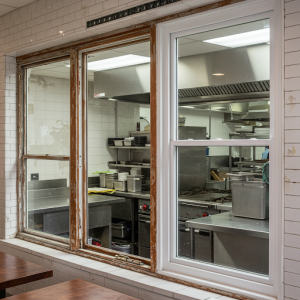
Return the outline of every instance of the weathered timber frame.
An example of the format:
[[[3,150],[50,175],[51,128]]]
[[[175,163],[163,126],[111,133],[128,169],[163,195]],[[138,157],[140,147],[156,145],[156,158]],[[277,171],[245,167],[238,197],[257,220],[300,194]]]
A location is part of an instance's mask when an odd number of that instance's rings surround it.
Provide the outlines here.
[[[97,48],[94,44],[92,48],[81,48],[78,50],[82,57],[81,61],[82,61],[81,69],[82,75],[82,119],[84,120],[82,123],[82,148],[83,158],[82,162],[83,176],[82,175],[83,181],[82,206],[82,218],[83,222],[82,239],[82,248],[85,249],[90,250],[107,255],[108,259],[112,260],[116,260],[115,257],[119,252],[106,248],[100,248],[86,243],[87,239],[86,235],[87,231],[86,212],[88,211],[87,200],[87,181],[86,183],[87,175],[87,130],[86,126],[87,120],[87,101],[86,97],[87,93],[87,75],[86,64],[88,55],[97,52],[110,50],[122,47],[150,41],[150,32],[151,28],[147,27],[132,33],[125,37],[120,37],[111,43],[101,43]],[[148,269],[150,264],[150,260],[130,254],[126,254],[126,256],[141,263],[143,267]],[[152,95],[150,92],[150,103],[152,103]],[[136,266],[138,265],[127,262],[129,265]],[[156,138],[152,136],[152,130],[151,133],[151,140]],[[149,72],[152,74],[152,64]],[[151,224],[151,233],[153,230],[153,224]],[[155,128],[155,122],[151,126]],[[151,87],[152,85],[152,79],[151,81]],[[151,194],[153,193],[151,189]]]
[[[156,44],[157,37],[156,30],[156,25],[163,22],[215,9],[244,1],[245,0],[225,0],[206,5],[127,27],[62,45],[49,48],[17,57],[18,87],[18,115],[19,119],[18,130],[18,184],[17,188],[18,202],[18,237],[29,241],[74,253],[100,261],[104,261],[111,264],[184,284],[209,290],[211,289],[184,281],[157,274],[157,251],[156,247],[157,239],[157,218],[156,214],[157,198],[157,105],[156,83],[157,77],[156,55],[157,51]],[[85,68],[88,54],[96,51],[113,49],[123,46],[140,43],[150,40],[150,77],[151,85],[150,89],[151,129],[151,147],[150,151],[151,163],[150,199],[151,209],[151,233],[150,242],[151,260],[132,255],[125,255],[131,259],[141,261],[141,265],[116,259],[115,255],[119,252],[113,250],[101,248],[86,244],[86,225],[85,218],[87,210],[86,197],[87,193],[86,178],[87,167],[86,162],[87,157],[86,148],[86,107],[87,103],[86,94],[87,81]],[[27,155],[25,151],[26,139],[26,95],[24,87],[26,69],[66,59],[70,59],[70,144],[70,156],[55,156]],[[24,223],[26,210],[25,191],[25,161],[28,159],[67,160],[70,164],[70,240],[32,230],[26,229]],[[80,239],[80,229],[83,233]],[[80,180],[80,174],[82,178],[82,184]]]
[[[62,244],[69,244],[69,239],[68,239],[26,228],[26,209],[27,205],[26,200],[26,162],[31,159],[40,160],[65,161],[69,161],[69,156],[61,155],[37,155],[27,154],[27,128],[26,124],[27,116],[27,95],[26,91],[27,87],[27,83],[26,79],[27,69],[38,66],[48,64],[54,62],[65,60],[69,56],[64,56],[48,61],[38,61],[31,63],[18,64],[18,97],[19,101],[18,106],[18,115],[19,119],[18,130],[18,180],[17,193],[19,214],[18,215],[18,229],[20,233],[30,234],[38,238],[46,238]]]

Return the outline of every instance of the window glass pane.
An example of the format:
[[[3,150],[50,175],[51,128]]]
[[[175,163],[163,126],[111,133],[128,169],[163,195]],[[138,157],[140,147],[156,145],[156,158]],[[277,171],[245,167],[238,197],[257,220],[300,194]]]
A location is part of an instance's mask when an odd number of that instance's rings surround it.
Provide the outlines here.
[[[177,256],[184,258],[236,269],[267,275],[269,270],[269,147],[234,147],[222,146],[208,147],[202,146],[191,147],[177,147],[177,192],[178,196],[177,205],[178,232],[177,237]],[[204,133],[200,127],[196,131]]]
[[[178,96],[178,126],[201,126],[206,127],[206,133],[204,137],[195,139],[247,139],[251,138],[268,139],[270,135],[270,45],[269,19],[262,20],[182,37],[177,39],[178,55],[177,74]]]
[[[27,228],[67,238],[69,238],[69,197],[70,193],[69,188],[69,161],[64,161],[44,160],[28,159],[26,163],[26,167],[27,213]]]
[[[54,155],[70,155],[70,60],[65,60],[27,69],[27,154],[38,154],[43,155],[47,154]]]
[[[150,46],[148,42],[106,51],[102,51],[89,55],[87,67],[88,71],[87,131],[88,183],[89,190],[88,199],[88,243],[95,245],[145,257],[150,259]],[[113,194],[104,193],[98,194],[99,188],[101,192],[114,190]]]

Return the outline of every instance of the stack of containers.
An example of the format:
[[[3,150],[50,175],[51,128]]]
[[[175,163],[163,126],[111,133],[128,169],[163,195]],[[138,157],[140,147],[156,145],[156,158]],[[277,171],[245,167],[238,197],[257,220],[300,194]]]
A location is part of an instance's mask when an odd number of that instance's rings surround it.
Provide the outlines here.
[[[141,175],[141,168],[136,167],[132,167],[130,170],[130,175]]]
[[[99,174],[100,178],[100,187],[105,187],[109,189],[113,189],[114,187],[113,188],[113,183],[118,177],[118,173],[106,173],[104,178],[103,179],[103,174]]]
[[[147,142],[147,136],[136,136],[135,138],[134,136],[135,146],[137,146],[144,147]]]
[[[126,191],[127,189],[127,175],[129,175],[129,173],[127,172],[120,172],[122,173],[118,173],[118,180],[113,182],[113,186],[115,190],[120,191]]]

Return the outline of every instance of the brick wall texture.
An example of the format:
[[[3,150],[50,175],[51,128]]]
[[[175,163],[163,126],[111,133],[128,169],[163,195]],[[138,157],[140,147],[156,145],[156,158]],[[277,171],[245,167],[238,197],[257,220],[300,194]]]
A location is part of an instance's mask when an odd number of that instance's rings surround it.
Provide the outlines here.
[[[294,0],[285,2],[285,25],[284,33],[285,70],[284,74],[285,78],[285,164],[285,197],[284,202],[285,206],[284,241],[284,277],[285,287],[284,291],[286,299],[300,299],[300,178],[300,110],[300,29],[300,0]]]

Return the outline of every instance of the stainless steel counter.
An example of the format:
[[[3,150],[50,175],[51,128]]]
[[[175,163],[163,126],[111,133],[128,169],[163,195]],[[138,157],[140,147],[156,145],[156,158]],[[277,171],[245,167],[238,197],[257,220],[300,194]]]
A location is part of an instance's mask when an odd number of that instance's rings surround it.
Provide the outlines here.
[[[32,199],[28,202],[28,212],[36,214],[39,213],[45,213],[69,210],[69,195],[60,195],[56,196]],[[89,207],[105,205],[113,204],[118,203],[125,202],[125,199],[114,195],[90,194],[88,198]]]
[[[231,194],[221,193],[207,193],[205,194],[199,194],[188,196],[179,196],[178,200],[179,204],[183,204],[188,203],[186,204],[207,205],[211,205],[215,207],[216,209],[221,210],[231,211],[232,209],[232,202],[229,202],[219,203],[213,200],[223,197],[227,197]]]
[[[269,220],[260,220],[238,217],[234,217],[231,212],[225,212],[223,213],[214,215],[203,218],[199,218],[186,221],[186,226],[191,228],[198,229],[203,229],[216,232],[221,232],[261,238],[268,239],[269,237]]]
[[[113,194],[113,195],[118,196],[129,198],[133,198],[146,199],[150,199],[150,191],[133,192],[127,192],[119,191],[115,191]]]

